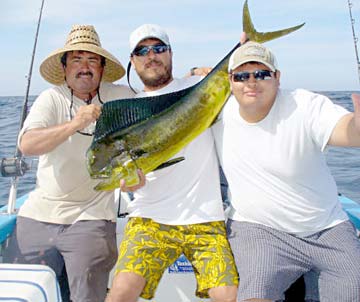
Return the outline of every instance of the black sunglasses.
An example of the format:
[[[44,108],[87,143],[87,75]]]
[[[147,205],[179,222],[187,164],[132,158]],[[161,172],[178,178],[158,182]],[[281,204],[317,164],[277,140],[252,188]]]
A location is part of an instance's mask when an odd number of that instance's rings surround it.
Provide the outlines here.
[[[243,72],[239,72],[231,73],[232,79],[235,82],[244,82],[249,80],[251,74],[254,75],[254,78],[259,81],[260,80],[267,80],[271,79],[272,75],[272,71],[268,70],[256,70],[253,72],[249,72],[245,71]]]
[[[132,55],[141,56],[146,56],[150,51],[151,50],[156,54],[164,53],[165,52],[169,50],[170,50],[170,45],[158,44],[155,45],[143,46],[136,47],[132,53]]]

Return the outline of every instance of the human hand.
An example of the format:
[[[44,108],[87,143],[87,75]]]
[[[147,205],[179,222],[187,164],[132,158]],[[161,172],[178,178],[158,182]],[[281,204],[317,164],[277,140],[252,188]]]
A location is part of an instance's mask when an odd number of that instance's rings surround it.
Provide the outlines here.
[[[247,36],[245,32],[242,32],[240,38],[240,43],[241,45],[247,42],[248,40]]]
[[[125,179],[121,179],[120,182],[120,190],[123,192],[133,192],[141,188],[145,185],[146,179],[145,175],[144,174],[141,169],[138,169],[137,172],[139,179],[139,183],[136,185],[129,187],[126,184]]]
[[[211,67],[194,67],[189,70],[191,71],[184,76],[186,77],[195,76],[201,76],[205,77],[212,69]]]
[[[76,130],[82,130],[98,119],[101,113],[101,106],[95,104],[91,104],[89,105],[83,106],[79,107],[79,108],[73,120],[72,121],[76,128]]]

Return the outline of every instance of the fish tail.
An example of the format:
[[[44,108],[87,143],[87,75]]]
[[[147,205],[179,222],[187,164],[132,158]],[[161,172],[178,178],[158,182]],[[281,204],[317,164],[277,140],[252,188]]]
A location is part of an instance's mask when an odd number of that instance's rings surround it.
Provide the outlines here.
[[[255,28],[251,18],[248,6],[248,1],[246,0],[244,4],[243,11],[243,31],[246,33],[249,40],[260,43],[266,42],[283,36],[293,32],[297,30],[302,27],[305,23],[292,27],[276,31],[268,32],[258,32]]]

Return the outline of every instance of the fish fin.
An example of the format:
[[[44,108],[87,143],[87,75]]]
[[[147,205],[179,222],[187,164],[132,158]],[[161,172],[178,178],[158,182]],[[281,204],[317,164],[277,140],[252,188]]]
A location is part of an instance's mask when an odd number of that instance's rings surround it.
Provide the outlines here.
[[[246,0],[244,4],[243,11],[243,31],[246,32],[247,36],[249,40],[254,41],[260,43],[266,42],[280,37],[288,34],[295,31],[303,26],[305,23],[296,26],[281,30],[270,32],[258,32],[255,28],[251,19],[249,10],[248,5],[248,0]]]
[[[159,170],[170,166],[180,162],[186,159],[183,157],[177,157],[179,158],[175,158],[163,163],[153,170],[156,171],[154,170]]]
[[[162,95],[138,98],[134,98],[113,100],[104,104],[102,108],[102,112],[98,120],[97,120],[93,143],[97,142],[103,138],[118,132],[129,127],[140,123],[147,120],[152,117],[165,111],[168,110],[180,100],[185,101],[182,97],[186,95],[198,85],[196,83],[194,86],[178,91]]]

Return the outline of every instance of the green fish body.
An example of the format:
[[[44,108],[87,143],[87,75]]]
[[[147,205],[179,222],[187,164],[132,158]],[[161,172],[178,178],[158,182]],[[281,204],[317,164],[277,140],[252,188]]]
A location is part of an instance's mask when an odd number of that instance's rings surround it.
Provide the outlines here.
[[[101,115],[97,123],[94,140],[87,153],[87,164],[91,177],[104,179],[95,189],[102,190],[111,190],[119,186],[119,180],[123,178],[130,187],[138,182],[137,169],[141,169],[145,174],[154,170],[168,161],[196,137],[209,127],[213,122],[230,94],[230,87],[228,79],[227,66],[232,50],[201,82],[189,88],[176,92],[159,96],[112,101],[104,104]],[[131,116],[135,114],[135,119]]]
[[[176,92],[153,97],[127,99],[111,101],[104,104],[101,115],[97,123],[93,141],[87,152],[87,166],[91,177],[100,180],[99,184],[94,189],[99,190],[112,190],[119,187],[120,179],[125,179],[127,186],[131,186],[138,183],[137,169],[141,169],[145,174],[156,169],[176,163],[182,159],[173,158],[176,154],[212,124],[230,95],[230,87],[227,68],[229,59],[232,53],[239,45],[228,53],[204,79],[192,87]],[[299,28],[304,24],[280,31],[266,33],[258,33],[252,24],[246,0],[244,6],[243,15],[243,28],[250,40],[262,43],[287,34]]]

